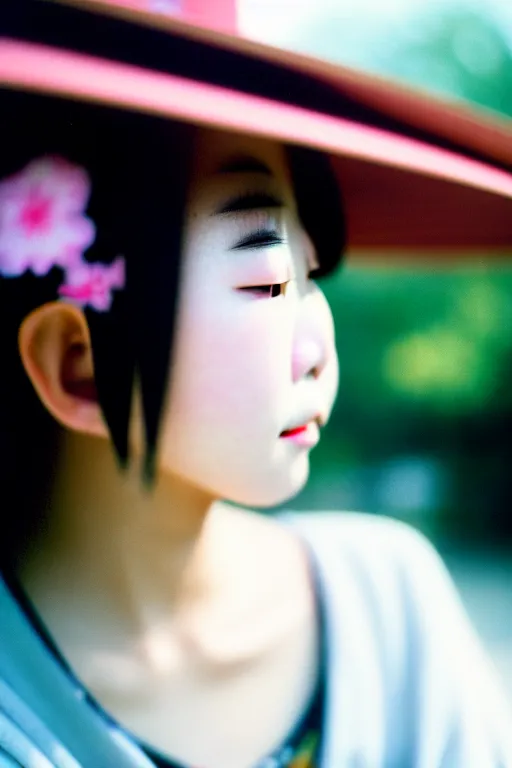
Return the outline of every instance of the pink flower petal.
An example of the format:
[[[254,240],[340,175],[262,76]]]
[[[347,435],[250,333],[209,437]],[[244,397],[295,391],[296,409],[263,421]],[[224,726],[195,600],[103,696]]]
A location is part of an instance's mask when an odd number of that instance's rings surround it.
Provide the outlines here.
[[[0,183],[0,274],[20,275],[28,269],[39,275],[44,275],[54,266],[66,267],[71,254],[75,259],[77,251],[81,255],[95,241],[95,225],[83,214],[90,194],[90,183],[86,171],[58,158],[40,158],[33,161],[21,171]]]
[[[74,262],[66,271],[65,281],[58,291],[61,296],[82,307],[89,306],[101,312],[108,311],[112,305],[113,297],[111,292],[115,289],[122,289],[125,284],[125,261],[123,257],[118,257],[112,264],[108,265],[97,263],[87,263],[82,260]]]

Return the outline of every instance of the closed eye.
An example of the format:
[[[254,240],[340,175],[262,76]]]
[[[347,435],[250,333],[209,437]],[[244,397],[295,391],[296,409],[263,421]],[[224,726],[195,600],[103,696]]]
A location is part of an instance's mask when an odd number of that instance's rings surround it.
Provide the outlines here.
[[[265,247],[269,247],[282,244],[286,241],[278,232],[274,230],[260,229],[242,238],[231,247],[231,250],[253,249]]]
[[[287,282],[243,287],[237,289],[242,292],[251,294],[258,298],[265,299],[277,298],[285,295],[287,286],[289,281],[285,281]]]

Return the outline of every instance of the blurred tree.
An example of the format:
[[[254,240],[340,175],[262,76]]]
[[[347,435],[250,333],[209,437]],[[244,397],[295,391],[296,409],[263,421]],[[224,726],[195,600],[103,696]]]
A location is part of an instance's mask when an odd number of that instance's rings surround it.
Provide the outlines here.
[[[512,541],[511,486],[510,482],[512,403],[512,267],[462,265],[431,270],[427,265],[397,269],[384,264],[380,269],[350,266],[323,285],[335,318],[340,369],[340,393],[323,441],[313,455],[314,474],[312,492],[321,501],[327,497],[331,503],[343,504],[343,478],[354,471],[365,472],[396,461],[433,463],[441,466],[449,478],[450,496],[439,501],[438,518],[442,531],[471,538],[490,538]],[[312,498],[306,490],[302,506],[311,506]],[[335,491],[323,495],[317,490],[321,486]],[[360,503],[375,503],[367,494]],[[394,513],[389,509],[378,507],[372,511]],[[376,482],[371,471],[364,482]]]
[[[424,11],[418,16],[416,24],[410,26],[408,35],[399,35],[380,53],[381,65],[385,67],[386,74],[403,79],[412,84],[442,93],[447,96],[455,96],[512,117],[512,54],[507,39],[494,20],[483,9],[478,11],[459,4],[439,12]]]
[[[512,543],[512,439],[512,265],[468,262],[455,268],[411,261],[407,267],[363,265],[349,267],[323,285],[334,312],[340,361],[340,393],[323,441],[313,455],[312,490],[306,491],[302,506],[309,506],[315,493],[319,503],[343,505],[348,480],[359,474],[364,493],[355,499],[368,511],[396,513],[366,490],[392,467],[392,482],[396,482],[398,468],[424,467],[441,466],[448,479],[436,513],[441,532],[481,541],[486,538]],[[505,35],[483,5],[478,9],[459,2],[449,5],[410,6],[406,14],[385,20],[341,7],[296,33],[292,47],[370,70],[443,95],[448,98],[464,100],[512,117],[512,54]],[[407,516],[407,495],[401,511]]]
[[[460,1],[447,6],[436,4],[410,6],[402,15],[385,16],[382,12],[373,19],[371,13],[363,19],[352,7],[331,12],[319,17],[294,33],[292,47],[335,61],[369,70],[442,95],[448,98],[465,100],[512,117],[512,53],[507,37],[483,4],[479,10]]]

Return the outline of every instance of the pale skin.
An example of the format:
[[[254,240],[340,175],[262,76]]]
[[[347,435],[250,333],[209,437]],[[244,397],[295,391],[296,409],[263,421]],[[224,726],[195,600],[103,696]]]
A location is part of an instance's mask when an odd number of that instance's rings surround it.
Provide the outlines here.
[[[177,341],[173,356],[172,383],[163,422],[156,487],[150,494],[141,488],[138,461],[124,476],[118,471],[98,404],[84,395],[94,375],[87,323],[81,310],[60,302],[40,308],[26,319],[20,331],[20,349],[25,368],[44,404],[65,428],[47,532],[35,543],[20,572],[21,581],[76,675],[107,710],[138,737],[181,762],[213,768],[248,768],[280,743],[303,710],[315,681],[318,638],[310,569],[306,552],[294,534],[272,520],[222,502],[253,506],[274,505],[294,496],[304,486],[309,470],[309,450],[280,437],[282,431],[312,419],[327,421],[338,384],[332,317],[322,293],[307,275],[315,265],[315,252],[298,219],[284,151],[279,145],[257,139],[204,131],[198,136],[185,225],[184,262]],[[136,407],[132,422],[132,453],[139,458],[142,450],[140,419]],[[255,209],[226,211],[238,198],[256,195]],[[273,231],[273,242],[247,243],[261,229]]]

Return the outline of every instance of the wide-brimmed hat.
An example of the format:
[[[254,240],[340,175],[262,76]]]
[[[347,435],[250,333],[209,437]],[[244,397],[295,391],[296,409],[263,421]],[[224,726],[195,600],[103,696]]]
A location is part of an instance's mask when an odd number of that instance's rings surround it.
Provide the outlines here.
[[[192,124],[244,133],[317,149],[328,154],[343,193],[350,252],[419,253],[424,250],[445,255],[452,253],[510,254],[512,243],[512,123],[456,105],[448,104],[368,75],[251,41],[238,34],[235,0],[3,0],[0,22],[0,84],[3,88],[34,92],[186,121]]]

